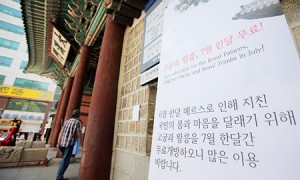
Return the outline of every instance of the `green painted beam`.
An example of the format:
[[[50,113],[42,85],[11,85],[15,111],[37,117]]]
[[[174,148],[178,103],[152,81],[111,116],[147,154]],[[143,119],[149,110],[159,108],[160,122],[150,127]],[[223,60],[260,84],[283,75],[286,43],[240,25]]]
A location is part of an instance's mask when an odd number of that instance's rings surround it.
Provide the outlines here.
[[[80,55],[78,53],[71,69],[70,74],[71,76],[73,74],[78,64],[80,59]]]
[[[98,7],[94,17],[93,18],[91,22],[91,24],[89,28],[86,33],[85,45],[86,44],[90,44],[91,38],[87,35],[91,34],[89,35],[94,35],[95,32],[100,22],[106,11],[106,9],[103,2],[101,2],[101,3]],[[98,36],[98,34],[103,30],[101,29],[97,32],[96,36]]]
[[[47,47],[48,35],[48,22],[50,14],[55,14],[56,18],[56,24],[62,27],[64,31],[68,31],[75,37],[75,33],[67,27],[66,28],[65,19],[71,20],[68,16],[69,5],[73,1],[61,1],[60,3],[56,3],[50,2],[46,0],[21,0],[23,18],[24,20],[27,43],[28,43],[29,62],[25,70],[26,73],[45,74],[48,76],[53,77],[61,84],[65,79],[65,75],[68,76],[67,74],[61,74],[63,70],[60,68],[57,69],[56,64],[57,64],[54,60],[52,64],[48,63]],[[91,20],[86,31],[83,33],[84,39],[83,44],[93,46],[95,41],[93,37],[98,37],[103,30],[105,26],[106,21],[101,22],[102,18],[105,16],[106,10],[104,6],[104,0],[90,0],[89,2],[93,4],[92,6],[98,6],[93,16],[87,12],[84,12],[84,18],[88,18],[88,20]],[[80,54],[77,54],[74,61],[70,68],[70,74],[74,74],[80,60]],[[43,67],[43,66],[47,60],[47,67]],[[86,89],[87,92],[91,93],[91,89]],[[50,75],[55,72],[57,74]]]
[[[87,37],[88,34],[94,34],[96,30],[96,29],[100,22],[106,11],[103,1],[103,0],[98,4],[100,4],[97,8],[97,9],[89,27],[87,31],[85,40],[84,43],[85,44],[90,44],[88,43],[92,40],[91,39]],[[76,58],[73,64],[71,69],[70,74],[73,74],[74,72],[75,71],[80,59],[80,55],[78,53],[76,57]],[[102,31],[105,26],[105,22],[107,21],[104,21],[100,28],[101,29],[97,32],[96,36],[98,36],[101,31]]]

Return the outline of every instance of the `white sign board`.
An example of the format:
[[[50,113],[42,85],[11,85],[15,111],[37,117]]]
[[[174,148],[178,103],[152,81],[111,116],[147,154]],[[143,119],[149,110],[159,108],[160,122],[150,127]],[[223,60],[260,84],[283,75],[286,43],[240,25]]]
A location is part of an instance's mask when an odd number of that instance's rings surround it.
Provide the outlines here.
[[[139,116],[140,118],[139,114],[140,116],[140,105],[135,105],[134,107],[133,105],[132,119],[134,121],[139,121]]]
[[[85,133],[86,127],[87,126],[83,126],[82,129],[81,133]]]
[[[57,59],[62,66],[64,66],[66,60],[70,49],[70,44],[63,36],[54,26],[53,28],[52,41],[51,48],[51,52],[53,56]]]
[[[158,87],[150,165],[149,180],[200,180],[300,180],[299,166],[300,156],[300,129],[299,124],[300,108],[300,62],[284,16],[277,1],[267,0],[234,0],[228,1],[220,0],[192,1],[186,2],[179,0],[174,0],[169,5],[165,13],[160,66],[159,71]]]
[[[8,110],[4,110],[2,115],[2,119],[10,119],[19,118],[23,120],[32,120],[36,121],[41,122],[44,120],[45,113],[31,112],[24,111]]]
[[[141,72],[140,79],[140,85],[143,85],[157,78],[158,77],[159,65],[158,63],[157,65],[156,65],[153,67],[142,73]]]

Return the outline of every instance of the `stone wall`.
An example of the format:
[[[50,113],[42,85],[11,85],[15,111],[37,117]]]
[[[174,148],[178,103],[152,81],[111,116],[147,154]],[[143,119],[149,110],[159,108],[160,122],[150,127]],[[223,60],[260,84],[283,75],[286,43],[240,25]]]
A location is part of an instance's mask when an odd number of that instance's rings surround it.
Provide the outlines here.
[[[119,87],[115,126],[114,149],[112,164],[112,168],[111,179],[116,180],[124,180],[128,179],[133,180],[138,180],[147,179],[149,166],[149,156],[151,149],[152,134],[154,114],[156,93],[156,83],[144,86],[140,86],[140,63],[142,52],[142,48],[144,28],[144,15],[143,13],[140,19],[136,19],[132,27],[127,27],[124,38],[122,57],[121,62],[119,82]],[[137,105],[140,105],[140,117],[138,121],[132,121],[133,107]]]

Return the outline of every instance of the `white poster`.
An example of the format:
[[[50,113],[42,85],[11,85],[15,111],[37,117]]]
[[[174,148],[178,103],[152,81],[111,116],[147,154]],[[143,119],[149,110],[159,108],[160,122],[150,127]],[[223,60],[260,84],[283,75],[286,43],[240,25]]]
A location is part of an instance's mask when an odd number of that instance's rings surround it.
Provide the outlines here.
[[[300,156],[300,130],[299,126],[300,108],[300,62],[285,19],[278,0],[201,0],[185,1],[173,0],[165,11],[158,87],[150,165],[149,180],[247,180],[300,180],[299,166]]]

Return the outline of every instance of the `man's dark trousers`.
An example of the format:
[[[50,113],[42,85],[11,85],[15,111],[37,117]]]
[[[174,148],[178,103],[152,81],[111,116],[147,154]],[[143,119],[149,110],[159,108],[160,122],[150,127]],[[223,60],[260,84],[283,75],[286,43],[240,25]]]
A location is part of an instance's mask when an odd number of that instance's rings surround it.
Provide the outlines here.
[[[56,180],[63,180],[63,176],[65,172],[69,165],[70,159],[72,155],[72,152],[74,145],[73,145],[69,147],[59,147],[59,149],[63,154],[62,160],[59,167],[56,178]]]

